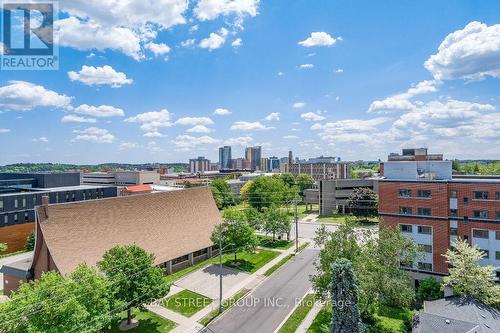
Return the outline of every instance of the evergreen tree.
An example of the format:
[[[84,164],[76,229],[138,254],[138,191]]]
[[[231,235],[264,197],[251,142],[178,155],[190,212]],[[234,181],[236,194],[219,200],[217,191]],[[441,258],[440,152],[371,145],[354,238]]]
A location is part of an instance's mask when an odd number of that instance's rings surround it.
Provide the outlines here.
[[[25,246],[25,250],[28,251],[33,251],[35,246],[35,233],[33,230],[28,236],[26,240]]]
[[[332,281],[331,286],[332,308],[332,312],[331,333],[356,333],[361,332],[360,326],[360,313],[357,305],[358,299],[358,289],[356,276],[351,263],[348,259],[340,258],[335,261],[332,267]]]

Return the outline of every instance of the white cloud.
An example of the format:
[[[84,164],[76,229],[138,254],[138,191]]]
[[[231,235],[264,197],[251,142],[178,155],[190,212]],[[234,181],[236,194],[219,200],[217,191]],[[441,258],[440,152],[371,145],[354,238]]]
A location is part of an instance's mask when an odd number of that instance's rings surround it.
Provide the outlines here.
[[[307,121],[320,121],[325,119],[325,117],[321,115],[320,116],[320,112],[306,112],[308,113],[303,113],[301,114],[301,118]]]
[[[40,142],[38,143],[47,143],[50,141],[47,138],[42,136],[42,137],[37,138],[33,138],[32,141],[32,142],[36,143]]]
[[[339,68],[334,72],[338,73],[342,73],[345,71],[341,68]]]
[[[188,39],[186,40],[181,42],[181,46],[184,47],[190,47],[195,46],[193,45],[197,42],[196,41],[195,39]]]
[[[307,69],[314,68],[314,64],[302,64],[298,66],[300,67],[299,68],[303,69]]]
[[[383,100],[377,100],[372,103],[369,108],[368,112],[387,111],[394,111],[411,110],[415,108],[415,105],[410,101],[413,97],[417,95],[429,93],[438,91],[436,87],[437,83],[431,80],[426,80],[419,82],[416,86],[409,89],[404,93],[398,94],[387,98]]]
[[[193,133],[209,133],[214,131],[214,130],[207,127],[203,125],[197,125],[187,130],[186,132]]]
[[[142,146],[137,143],[133,142],[121,142],[119,148],[120,150],[131,149],[142,148]]]
[[[265,120],[270,121],[279,121],[280,119],[280,113],[278,112],[273,112],[271,113],[265,117]]]
[[[50,90],[48,90],[42,86],[23,81],[9,81],[9,85],[0,87],[0,106],[10,110],[25,111],[29,111],[37,107],[49,107],[64,108],[69,106],[71,102],[71,98],[65,95],[62,95]]]
[[[336,39],[334,38],[329,34],[325,32],[312,32],[310,36],[306,39],[302,41],[298,42],[298,44],[305,47],[324,46],[331,46],[335,44],[338,40],[343,40],[340,37]]]
[[[171,141],[176,147],[177,150],[184,151],[188,151],[196,147],[201,145],[214,144],[221,142],[216,139],[209,136],[194,137],[189,135],[178,135],[175,139]]]
[[[170,47],[167,45],[163,43],[159,43],[159,44],[153,42],[149,42],[144,46],[148,49],[156,56],[161,56],[166,54],[170,52]]]
[[[75,113],[87,115],[97,117],[105,117],[124,116],[124,112],[122,109],[111,106],[106,105],[96,106],[91,106],[86,104],[82,104],[73,110]]]
[[[159,132],[160,128],[172,127],[171,118],[171,114],[168,110],[164,109],[160,111],[155,111],[142,113],[132,117],[125,119],[125,122],[137,123],[141,123],[141,130],[145,132],[144,136],[151,137],[159,137],[164,135]]]
[[[133,83],[133,79],[128,79],[125,73],[121,72],[118,72],[108,65],[102,67],[98,67],[88,66],[84,65],[79,72],[71,71],[67,73],[71,81],[78,81],[90,86],[97,85],[109,85],[114,88],[118,88],[124,85]]]
[[[286,74],[285,73],[280,71],[280,72],[277,73],[278,76],[282,76]]]
[[[82,50],[88,50],[95,49],[99,50],[112,49],[119,51],[138,60],[143,59],[143,51],[142,47],[155,38],[158,32],[176,25],[187,23],[184,15],[188,7],[188,0],[144,0],[140,1],[130,0],[67,0],[60,3],[61,11],[70,14],[69,18],[57,21],[56,26],[60,33],[61,45],[73,47]]]
[[[259,130],[267,130],[274,129],[274,127],[270,127],[266,126],[259,122],[253,122],[240,121],[233,123],[230,128],[230,130],[252,131]]]
[[[4,128],[0,128],[0,134],[5,133],[7,133],[11,131],[10,129]]]
[[[65,123],[68,122],[87,123],[96,123],[97,120],[93,118],[88,118],[79,116],[72,114],[68,115],[65,115],[61,120],[61,122]]]
[[[208,117],[184,117],[179,119],[174,123],[176,124],[188,126],[205,125],[211,125],[215,123]]]
[[[225,146],[226,145],[235,146],[242,146],[244,147],[249,146],[252,144],[253,140],[253,138],[249,136],[241,136],[243,137],[230,138],[224,141]]]
[[[292,107],[296,109],[299,109],[305,107],[305,103],[303,102],[297,102],[293,104]]]
[[[221,16],[235,15],[241,17],[247,16],[255,17],[258,13],[258,7],[260,0],[199,0],[194,10],[195,16],[202,21],[209,20],[213,20]]]
[[[282,137],[284,138],[282,139],[288,139],[286,140],[291,139],[297,139],[300,137],[293,135],[287,135]]]
[[[239,47],[242,46],[242,39],[240,38],[238,38],[234,40],[231,44],[231,46],[235,47]]]
[[[223,116],[231,115],[233,113],[227,109],[223,108],[217,108],[213,113],[214,115]]]
[[[436,80],[449,80],[462,79],[481,80],[488,76],[495,77],[500,77],[500,24],[488,26],[480,22],[474,21],[466,25],[462,30],[458,30],[448,35],[440,45],[436,54],[432,55],[425,63],[426,69],[430,71]]]
[[[202,39],[199,44],[199,47],[207,49],[211,51],[212,50],[220,48],[225,42],[228,34],[228,30],[224,28],[221,28],[218,33],[210,33],[209,37]]]
[[[95,143],[111,143],[114,141],[114,137],[108,130],[100,128],[94,127],[90,127],[83,130],[74,130],[73,133],[77,134],[72,141],[85,141]]]
[[[159,137],[165,137],[167,136],[163,134],[156,130],[152,130],[143,134],[144,137],[150,137],[148,138]]]

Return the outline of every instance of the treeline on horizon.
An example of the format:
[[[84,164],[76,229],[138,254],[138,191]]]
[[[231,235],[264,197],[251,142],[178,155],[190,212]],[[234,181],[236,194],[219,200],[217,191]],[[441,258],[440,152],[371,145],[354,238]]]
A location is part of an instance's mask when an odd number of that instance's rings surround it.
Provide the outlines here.
[[[33,172],[64,172],[83,169],[91,172],[121,170],[145,170],[153,168],[173,168],[175,172],[180,172],[187,171],[188,167],[188,163],[150,163],[138,164],[116,163],[106,163],[94,165],[83,164],[85,165],[57,163],[16,163],[14,164],[0,166],[0,172],[26,173]]]

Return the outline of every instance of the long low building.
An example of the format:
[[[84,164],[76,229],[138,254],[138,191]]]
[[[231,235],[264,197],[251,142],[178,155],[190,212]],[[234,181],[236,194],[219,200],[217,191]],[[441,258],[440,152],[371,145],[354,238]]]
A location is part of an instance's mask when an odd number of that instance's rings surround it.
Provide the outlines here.
[[[209,238],[215,226],[222,219],[209,188],[201,187],[170,192],[164,192],[71,203],[50,205],[46,202],[36,210],[36,242],[34,256],[31,262],[21,262],[3,266],[1,271],[4,275],[4,293],[8,295],[19,286],[20,282],[39,278],[43,272],[56,271],[65,274],[71,273],[81,262],[93,266],[98,262],[106,251],[115,246],[122,245],[135,244],[155,255],[155,264],[165,269],[166,274],[174,272],[212,256],[212,242]]]

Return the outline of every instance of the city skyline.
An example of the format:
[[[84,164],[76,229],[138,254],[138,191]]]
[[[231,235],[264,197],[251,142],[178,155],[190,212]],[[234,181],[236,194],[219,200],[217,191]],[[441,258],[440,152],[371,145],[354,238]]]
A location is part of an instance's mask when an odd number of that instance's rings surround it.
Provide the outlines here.
[[[56,71],[2,71],[0,82],[0,165],[22,162],[43,162],[89,164],[112,162],[183,162],[200,155],[216,162],[219,146],[232,145],[232,155],[239,157],[247,146],[262,146],[262,156],[287,156],[289,150],[304,158],[325,155],[339,156],[344,160],[384,160],[388,154],[404,147],[427,147],[437,152],[446,152],[446,159],[490,159],[500,155],[500,121],[498,85],[500,74],[500,4],[491,2],[478,4],[473,1],[446,3],[401,1],[391,5],[392,11],[368,0],[355,3],[320,1],[313,7],[308,1],[284,2],[248,1],[216,6],[210,1],[163,0],[139,9],[128,0],[116,11],[111,11],[112,2],[61,2],[56,30],[60,37],[60,69]]]

